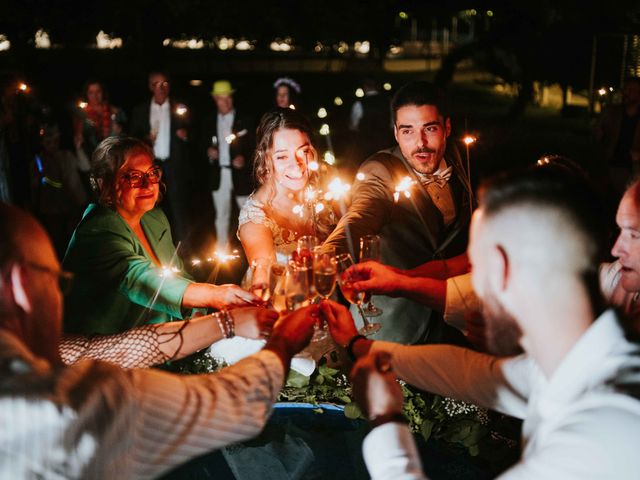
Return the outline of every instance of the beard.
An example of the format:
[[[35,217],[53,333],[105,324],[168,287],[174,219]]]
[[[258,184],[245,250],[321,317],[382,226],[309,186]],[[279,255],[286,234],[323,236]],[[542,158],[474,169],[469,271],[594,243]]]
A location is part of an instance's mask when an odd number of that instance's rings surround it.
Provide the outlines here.
[[[523,352],[519,342],[522,336],[522,332],[515,319],[499,302],[493,294],[487,293],[482,301],[482,312],[485,322],[485,332],[487,348],[491,354],[502,357],[518,355]]]

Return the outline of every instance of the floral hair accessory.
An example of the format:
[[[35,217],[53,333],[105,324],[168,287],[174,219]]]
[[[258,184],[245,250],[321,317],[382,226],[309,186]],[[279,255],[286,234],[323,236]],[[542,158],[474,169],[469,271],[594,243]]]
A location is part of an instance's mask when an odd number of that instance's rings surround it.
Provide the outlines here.
[[[281,77],[274,82],[273,87],[277,89],[280,85],[285,85],[293,89],[297,94],[301,94],[301,88],[299,84],[294,80],[288,77]]]

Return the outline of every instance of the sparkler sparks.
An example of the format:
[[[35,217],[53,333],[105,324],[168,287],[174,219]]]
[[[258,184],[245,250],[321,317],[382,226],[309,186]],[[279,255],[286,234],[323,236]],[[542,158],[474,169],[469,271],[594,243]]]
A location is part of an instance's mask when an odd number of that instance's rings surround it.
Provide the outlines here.
[[[395,190],[393,196],[395,202],[398,202],[401,194],[407,198],[411,198],[411,189],[416,182],[409,176],[404,176],[399,184],[395,186]]]

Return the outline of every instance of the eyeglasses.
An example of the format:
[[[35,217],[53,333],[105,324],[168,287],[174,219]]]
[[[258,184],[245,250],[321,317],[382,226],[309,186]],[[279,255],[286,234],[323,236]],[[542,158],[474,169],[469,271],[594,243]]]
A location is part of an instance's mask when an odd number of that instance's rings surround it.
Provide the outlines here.
[[[169,82],[167,81],[156,81],[151,84],[152,87],[155,88],[159,86],[165,88],[169,86]]]
[[[159,183],[162,177],[162,169],[158,166],[156,166],[144,173],[140,171],[136,170],[132,170],[123,174],[122,173],[122,178],[126,180],[130,187],[135,188],[139,188],[146,184],[155,184]]]
[[[60,290],[63,295],[67,295],[71,290],[73,282],[74,274],[60,269],[56,269],[38,264],[30,261],[23,260],[19,262],[25,266],[41,272],[47,273],[57,278],[59,285]]]

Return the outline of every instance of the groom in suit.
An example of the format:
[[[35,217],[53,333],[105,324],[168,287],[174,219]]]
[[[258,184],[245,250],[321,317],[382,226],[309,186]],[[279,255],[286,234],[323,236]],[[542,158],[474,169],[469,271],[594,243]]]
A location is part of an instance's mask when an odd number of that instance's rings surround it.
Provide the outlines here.
[[[216,245],[218,250],[226,250],[234,237],[230,235],[237,227],[237,220],[239,211],[253,189],[252,175],[253,155],[255,144],[255,128],[249,120],[235,109],[233,97],[234,89],[228,80],[220,80],[213,83],[211,94],[217,109],[204,118],[202,125],[200,151],[208,161],[209,185],[215,210]]]
[[[132,113],[131,134],[149,143],[153,148],[156,162],[163,168],[163,180],[167,187],[161,206],[169,219],[175,241],[185,240],[188,234],[189,222],[189,196],[188,191],[192,174],[192,170],[189,157],[189,112],[186,106],[170,99],[170,81],[167,73],[156,71],[149,74],[149,89],[152,94],[151,99],[136,106]]]
[[[448,258],[463,253],[466,247],[472,200],[470,183],[455,145],[448,142],[451,132],[451,124],[442,94],[434,85],[424,82],[413,82],[399,89],[391,103],[397,147],[378,152],[365,161],[359,169],[360,179],[354,184],[351,206],[324,244],[334,246],[340,251],[351,251],[357,258],[360,236],[376,234],[381,237],[382,263],[403,269],[412,269],[429,260]],[[456,333],[444,323],[441,315],[425,306],[404,298],[376,297],[375,304],[383,310],[382,316],[376,319],[384,326],[374,338],[409,344],[448,341],[456,341]],[[403,181],[410,184],[407,191],[396,192],[396,187]]]

